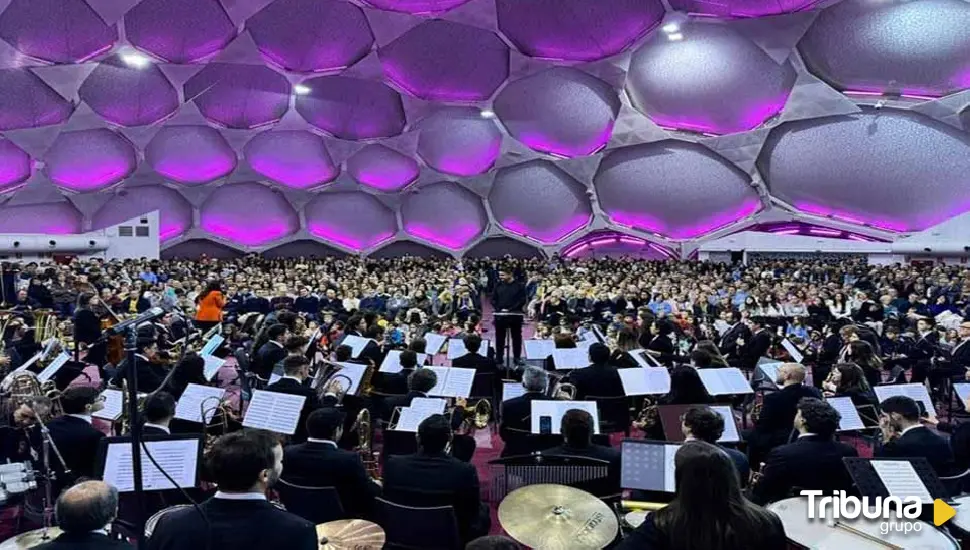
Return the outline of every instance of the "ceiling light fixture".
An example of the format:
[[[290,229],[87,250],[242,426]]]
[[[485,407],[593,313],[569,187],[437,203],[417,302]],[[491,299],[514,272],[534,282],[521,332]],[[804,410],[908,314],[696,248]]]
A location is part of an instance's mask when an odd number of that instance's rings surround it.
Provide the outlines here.
[[[307,95],[311,92],[311,88],[303,84],[295,84],[293,88],[294,93],[298,95]]]
[[[132,49],[128,49],[119,53],[119,57],[123,63],[130,67],[138,69],[142,69],[146,68],[152,64],[152,59],[138,50]]]
[[[671,41],[679,41],[683,40],[684,36],[683,34],[678,32],[679,33],[672,33],[667,35],[668,39]]]
[[[678,32],[680,30],[680,26],[678,22],[670,22],[662,26],[662,29],[664,32],[669,34]]]
[[[480,115],[483,118],[488,119],[492,119],[496,116],[494,112],[486,109],[487,110],[481,110]]]

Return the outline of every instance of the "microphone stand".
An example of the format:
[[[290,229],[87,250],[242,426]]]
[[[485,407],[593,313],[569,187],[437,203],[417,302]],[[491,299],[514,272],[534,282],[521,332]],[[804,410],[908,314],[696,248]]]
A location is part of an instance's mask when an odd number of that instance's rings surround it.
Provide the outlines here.
[[[144,524],[143,492],[143,472],[141,456],[142,430],[142,424],[139,417],[136,358],[137,342],[137,324],[132,324],[126,328],[125,341],[125,349],[127,365],[127,379],[128,403],[131,434],[132,470],[134,489],[133,499],[134,504],[133,527],[135,531],[137,548],[146,548],[146,542]]]
[[[45,474],[44,479],[44,501],[42,541],[50,540],[49,531],[53,524],[54,509],[53,482],[56,478],[56,474],[52,469],[50,465],[50,451],[52,448],[54,452],[64,469],[64,476],[67,480],[71,472],[68,466],[56,445],[51,437],[46,425],[38,414],[37,419],[41,436],[41,449],[42,461]]]

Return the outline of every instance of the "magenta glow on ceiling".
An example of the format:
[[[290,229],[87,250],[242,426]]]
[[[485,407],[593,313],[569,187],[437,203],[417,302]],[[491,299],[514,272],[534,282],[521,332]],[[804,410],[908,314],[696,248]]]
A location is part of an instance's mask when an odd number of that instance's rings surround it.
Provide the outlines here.
[[[247,143],[244,150],[245,156],[252,168],[259,173],[285,186],[296,189],[306,189],[332,181],[339,174],[339,169],[333,162],[321,137],[308,131],[292,130],[262,132]]]
[[[223,186],[211,194],[200,209],[201,227],[210,233],[239,244],[250,246],[261,246],[296,232],[300,224],[298,215],[282,195],[258,183],[245,182]],[[258,205],[260,215],[254,216],[251,208],[239,208],[240,204]]]
[[[83,192],[97,190],[121,181],[135,170],[137,163],[137,155],[130,143],[122,136],[108,129],[94,129],[61,133],[56,139],[44,158],[47,173],[52,181],[69,190]]]
[[[415,180],[419,174],[419,167],[416,161],[405,155],[382,145],[373,144],[365,147],[353,155],[347,162],[347,172],[359,183],[386,192],[399,191]]]
[[[236,167],[236,154],[218,131],[207,126],[169,126],[161,129],[154,137],[145,150],[146,161],[161,175],[180,183],[194,185],[209,182],[227,175]]]

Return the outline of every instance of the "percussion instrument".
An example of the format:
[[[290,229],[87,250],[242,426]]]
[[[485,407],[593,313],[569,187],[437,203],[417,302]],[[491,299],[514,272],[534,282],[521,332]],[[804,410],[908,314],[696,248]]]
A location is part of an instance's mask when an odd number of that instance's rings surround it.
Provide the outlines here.
[[[145,537],[150,538],[154,530],[161,518],[173,512],[183,509],[194,507],[190,504],[181,504],[165,508],[152,515],[145,523]]]
[[[498,516],[500,524],[510,537],[527,546],[543,550],[579,550],[604,548],[614,540],[618,531],[618,520],[607,504],[586,491],[562,485],[538,484],[519,488],[509,493],[499,505]]]
[[[643,510],[634,510],[624,514],[623,519],[626,525],[634,530],[645,521],[647,516],[650,512]]]
[[[384,531],[376,524],[368,521],[357,519],[333,521],[317,525],[316,528],[320,550],[378,550],[382,548],[386,539]]]
[[[61,534],[62,531],[57,527],[52,527],[48,529],[38,529],[24,533],[0,543],[0,550],[24,550],[34,548],[42,544],[49,542]]]
[[[10,496],[24,493],[37,489],[38,486],[36,481],[35,474],[30,463],[24,462],[22,463],[16,463],[0,465],[0,505],[4,504],[9,500]]]
[[[816,505],[820,507],[816,512],[816,519],[808,519],[808,498],[796,497],[779,501],[768,505],[767,509],[777,514],[784,526],[787,537],[798,548],[807,548],[815,550],[838,550],[851,548],[853,550],[893,550],[897,549],[918,550],[959,550],[959,544],[947,533],[926,522],[896,519],[895,513],[890,520],[872,519],[861,516],[852,520],[841,519],[834,526],[827,520],[820,505],[820,499],[816,499]],[[910,522],[922,524],[919,530],[913,530],[906,533],[891,530],[884,534],[880,531],[880,524],[886,522]],[[831,506],[827,506],[824,512],[830,512]]]
[[[957,514],[946,524],[951,530],[955,528],[960,531],[957,536],[970,534],[970,496],[962,496],[964,497],[955,498],[953,507]]]

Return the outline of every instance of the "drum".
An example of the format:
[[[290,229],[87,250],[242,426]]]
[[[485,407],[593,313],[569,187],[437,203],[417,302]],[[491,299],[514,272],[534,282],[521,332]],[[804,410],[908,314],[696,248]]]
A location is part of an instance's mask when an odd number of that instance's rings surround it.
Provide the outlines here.
[[[965,496],[954,499],[954,503],[953,507],[957,513],[947,524],[951,530],[957,531],[956,536],[963,538],[970,537],[970,496]]]
[[[190,504],[181,504],[162,509],[151,516],[145,523],[145,534],[146,538],[152,537],[151,536],[161,518],[173,512],[183,509],[194,507]]]
[[[816,519],[808,519],[808,498],[796,497],[787,499],[768,505],[767,509],[778,515],[784,526],[787,537],[794,547],[816,550],[887,550],[894,547],[910,550],[961,550],[958,542],[947,533],[938,529],[931,524],[916,520],[889,520],[898,522],[902,521],[922,524],[919,531],[902,532],[890,531],[885,535],[880,532],[881,519],[870,519],[861,516],[851,521],[842,520],[846,527],[830,525],[821,513],[816,513]]]
[[[24,533],[3,542],[0,546],[0,550],[24,550],[34,548],[42,544],[49,542],[61,534],[61,530],[56,527],[52,527],[46,530],[40,529]]]

